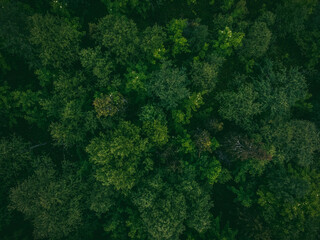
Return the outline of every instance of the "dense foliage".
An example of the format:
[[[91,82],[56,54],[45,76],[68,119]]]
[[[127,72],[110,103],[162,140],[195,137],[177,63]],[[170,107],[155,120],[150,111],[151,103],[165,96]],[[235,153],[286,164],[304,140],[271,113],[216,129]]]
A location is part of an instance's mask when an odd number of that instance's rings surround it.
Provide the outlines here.
[[[320,0],[0,0],[0,238],[5,240],[56,239],[165,240],[318,240],[320,236]]]

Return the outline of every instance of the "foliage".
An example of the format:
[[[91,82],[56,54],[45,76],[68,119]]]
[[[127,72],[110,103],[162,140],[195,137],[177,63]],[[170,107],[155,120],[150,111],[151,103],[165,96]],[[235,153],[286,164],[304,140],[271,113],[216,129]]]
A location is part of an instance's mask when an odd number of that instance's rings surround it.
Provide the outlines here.
[[[33,223],[34,229],[34,234],[35,238],[42,238],[55,239],[67,236],[75,231],[80,227],[82,219],[81,203],[83,200],[79,192],[81,188],[81,184],[71,175],[59,175],[56,171],[50,159],[44,157],[37,160],[34,163],[36,167],[33,175],[12,189],[10,194],[11,206],[12,208],[22,212]]]
[[[164,62],[161,66],[159,71],[155,72],[151,79],[150,78],[149,89],[150,93],[159,98],[161,106],[165,107],[167,109],[175,109],[182,100],[189,96],[189,91],[187,88],[187,77],[184,71],[174,67],[172,65],[170,62]]]
[[[192,65],[191,75],[191,79],[193,87],[194,88],[201,91],[213,91],[218,81],[218,75],[219,71],[224,59],[216,56],[212,56],[209,62],[202,62],[195,60]]]
[[[277,127],[271,132],[270,137],[269,137],[279,154],[283,155],[286,162],[294,162],[302,167],[306,167],[312,165],[315,157],[315,152],[319,150],[319,135],[318,131],[316,127],[313,123],[306,121],[293,120]]]
[[[128,19],[124,16],[107,15],[107,16],[99,20],[98,24],[94,24],[90,25],[93,39],[95,40],[98,45],[106,49],[110,53],[112,58],[118,63],[123,64],[133,61],[137,56],[137,50],[139,42],[138,34],[138,30],[136,25],[133,21]]]
[[[88,85],[89,84],[82,73],[74,73],[74,77],[68,74],[59,73],[53,82],[53,90],[54,94],[51,96],[44,96],[40,103],[45,111],[47,116],[51,118],[49,130],[52,136],[58,145],[63,145],[66,147],[71,147],[76,144],[83,143],[87,134],[93,131],[97,126],[97,124],[94,111],[90,105],[89,109],[86,104],[89,92]]]
[[[17,184],[18,180],[27,178],[30,173],[31,168],[32,154],[30,153],[28,144],[18,137],[12,136],[11,138],[5,139],[1,139],[0,144],[0,161],[1,169],[0,173],[1,187],[0,192],[1,206],[0,210],[1,214],[0,221],[0,231],[8,231],[9,226],[15,222],[18,218],[8,210],[7,206],[9,202],[8,191]]]
[[[102,52],[101,47],[97,47],[93,49],[89,48],[90,49],[83,49],[80,53],[80,58],[82,65],[87,72],[88,72],[97,78],[96,84],[98,88],[113,87],[115,88],[118,85],[116,81],[112,80],[110,76],[114,69],[114,65],[110,59],[110,56],[108,52]]]
[[[233,50],[234,49],[242,45],[242,40],[244,36],[244,33],[238,32],[233,33],[230,29],[230,28],[226,26],[224,30],[219,30],[219,34],[218,39],[214,41],[214,45],[213,46],[221,56],[229,56],[232,54]]]
[[[93,139],[87,149],[87,151],[90,155],[90,159],[96,166],[96,178],[103,183],[104,186],[113,185],[116,189],[129,190],[135,185],[139,177],[141,177],[143,172],[141,166],[146,165],[143,167],[147,172],[152,166],[152,160],[148,158],[144,154],[148,148],[147,143],[148,143],[147,139],[141,138],[140,133],[141,129],[128,122],[121,122],[109,138],[103,135]]]
[[[0,21],[7,24],[1,24],[0,29],[0,36],[1,42],[0,46],[1,52],[3,51],[8,53],[17,55],[24,58],[28,61],[32,59],[32,47],[29,41],[29,22],[28,17],[32,14],[33,10],[28,5],[18,1],[1,1],[0,16]]]
[[[142,16],[146,16],[144,14],[150,7],[150,2],[148,1],[142,0],[144,1],[130,0],[113,1],[111,0],[101,0],[101,1],[106,7],[108,11],[108,12],[113,13],[119,13],[119,12],[123,13],[127,13],[131,11],[135,11],[142,15]]]
[[[183,32],[184,30],[187,26],[187,20],[185,19],[173,19],[168,25],[169,38],[172,42],[173,43],[172,52],[173,56],[174,56],[180,53],[187,53],[190,51],[188,47],[189,47],[189,45],[187,39],[183,36]]]
[[[263,218],[268,223],[274,222],[271,226],[273,236],[279,236],[279,230],[282,229],[280,236],[284,239],[298,239],[302,238],[311,230],[307,225],[309,221],[315,221],[319,214],[319,206],[317,194],[320,190],[311,182],[318,181],[319,176],[313,171],[303,170],[299,168],[296,170],[289,165],[285,174],[284,169],[276,170],[269,174],[272,179],[268,186],[262,186],[257,192],[259,196],[258,202],[262,209]],[[311,236],[315,236],[314,233],[309,233]],[[293,224],[288,224],[290,222]]]
[[[257,101],[258,97],[258,93],[254,91],[253,84],[246,84],[238,88],[236,92],[223,92],[218,95],[218,100],[220,104],[219,114],[224,118],[233,122],[246,129],[252,128],[253,117],[261,112],[261,104]]]
[[[267,111],[271,118],[286,117],[290,112],[291,107],[300,100],[305,98],[307,94],[306,89],[306,84],[305,77],[295,68],[286,69],[280,66],[275,65],[275,63],[267,61],[265,65],[261,70],[261,74],[254,82],[256,90],[259,95],[259,101],[263,110],[263,111]]]
[[[105,116],[103,117],[111,116],[115,115],[117,112],[121,111],[124,106],[125,102],[126,102],[122,95],[118,93],[112,93],[108,96],[102,96],[94,100],[93,104],[97,113],[97,116],[100,117]]]
[[[320,226],[319,177],[320,75],[319,66],[320,0],[249,1],[245,0],[103,0],[99,1],[89,0],[0,0],[0,237],[5,240],[57,239],[76,240],[80,239],[141,240],[153,239],[220,240],[282,240],[319,239]]]
[[[68,67],[77,60],[78,60],[79,44],[83,35],[83,33],[79,31],[79,23],[75,20],[71,20],[50,15],[43,16],[36,14],[31,17],[31,32],[30,42],[37,46],[39,57],[43,66],[48,66],[58,68]]]
[[[205,192],[193,179],[180,179],[180,183],[172,185],[168,182],[163,180],[160,174],[156,174],[153,178],[149,180],[145,186],[139,189],[137,193],[133,195],[133,201],[141,213],[142,220],[144,223],[150,236],[155,239],[178,239],[179,234],[184,230],[186,225],[189,227],[194,229],[199,232],[204,232],[210,226],[210,215],[207,211],[211,206],[209,197]],[[189,202],[192,201],[194,205],[190,208]],[[186,213],[190,211],[190,215]]]
[[[258,58],[264,55],[268,48],[271,38],[272,34],[270,30],[268,28],[266,23],[262,22],[255,22],[251,27],[247,36],[244,40],[243,43],[243,49],[241,53],[244,57],[251,58]]]

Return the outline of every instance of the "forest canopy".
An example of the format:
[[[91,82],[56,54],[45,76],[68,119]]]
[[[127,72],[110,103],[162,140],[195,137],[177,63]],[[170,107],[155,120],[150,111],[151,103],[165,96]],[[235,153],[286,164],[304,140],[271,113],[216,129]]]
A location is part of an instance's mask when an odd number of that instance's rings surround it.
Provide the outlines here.
[[[33,239],[60,240],[180,240],[315,240],[320,239],[320,6],[320,0],[0,0],[0,238],[4,240],[29,240]]]

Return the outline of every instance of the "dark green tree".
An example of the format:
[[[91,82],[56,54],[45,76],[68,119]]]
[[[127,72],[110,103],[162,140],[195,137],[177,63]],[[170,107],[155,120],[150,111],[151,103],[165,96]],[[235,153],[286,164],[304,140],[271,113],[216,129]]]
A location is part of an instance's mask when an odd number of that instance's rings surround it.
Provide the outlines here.
[[[13,188],[10,193],[11,208],[22,212],[32,223],[34,227],[34,238],[60,239],[76,233],[82,226],[83,220],[85,196],[81,194],[85,186],[75,174],[72,170],[72,166],[68,163],[64,163],[62,173],[56,170],[57,167],[53,164],[52,160],[47,157],[37,158],[33,163],[35,169],[33,175]]]
[[[109,15],[99,20],[98,24],[90,24],[90,31],[94,40],[96,41],[97,45],[103,47],[110,53],[112,58],[116,63],[120,64],[124,64],[129,63],[137,59],[138,55],[138,49],[140,40],[138,36],[138,31],[137,27],[135,23],[124,16]]]
[[[175,109],[182,100],[189,96],[189,91],[187,87],[187,77],[185,72],[175,67],[169,62],[165,62],[161,64],[160,70],[156,71],[151,78],[148,85],[149,90],[152,95],[157,97],[160,101],[160,105],[170,110]]]
[[[47,67],[62,68],[69,67],[79,59],[79,45],[83,34],[80,30],[80,27],[78,21],[74,19],[72,20],[47,14],[48,15],[43,16],[39,14],[34,14],[30,19],[31,23],[30,38],[31,43],[36,46],[38,56],[41,61],[41,65]]]

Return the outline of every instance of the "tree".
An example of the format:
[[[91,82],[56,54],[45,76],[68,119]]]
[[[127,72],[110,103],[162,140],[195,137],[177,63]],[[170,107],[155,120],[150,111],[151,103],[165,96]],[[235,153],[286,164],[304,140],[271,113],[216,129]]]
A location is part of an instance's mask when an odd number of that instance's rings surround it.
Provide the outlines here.
[[[184,29],[183,34],[186,38],[190,46],[190,49],[193,54],[198,54],[204,47],[208,45],[209,35],[208,26],[200,24],[200,20],[198,18],[196,21],[188,22],[188,26]]]
[[[143,107],[139,115],[139,119],[142,123],[142,130],[143,132],[154,145],[155,143],[155,147],[160,147],[167,143],[169,139],[168,132],[167,122],[165,114],[161,108],[153,106],[154,105],[147,105]]]
[[[165,47],[165,43],[167,40],[167,35],[165,31],[161,26],[155,25],[151,27],[148,27],[144,30],[142,39],[141,43],[141,47],[142,51],[145,55],[147,60],[154,64],[156,63],[156,60],[164,60],[166,51]]]
[[[264,55],[268,49],[272,34],[267,25],[265,22],[261,22],[257,21],[253,23],[253,24],[250,28],[247,36],[243,41],[243,47],[240,52],[241,56],[243,56],[250,59],[253,58],[258,58]]]
[[[143,131],[150,140],[150,142],[152,142],[158,147],[163,145],[167,143],[168,141],[169,136],[168,135],[168,130],[167,126],[162,123],[158,120],[154,119],[156,120],[143,122],[143,128],[142,126]]]
[[[14,90],[10,88],[6,82],[4,82],[3,86],[0,86],[1,97],[0,106],[0,111],[4,117],[1,120],[2,126],[7,127],[12,127],[17,124],[19,120],[23,119],[27,121],[28,123],[32,124],[36,124],[40,127],[44,126],[44,121],[45,121],[43,112],[41,112],[41,107],[39,103],[41,92],[35,92],[29,89],[24,90]]]
[[[271,230],[271,234],[272,238],[277,237],[281,239],[301,239],[308,236],[314,239],[320,227],[313,225],[307,226],[311,223],[319,223],[319,199],[316,195],[320,193],[316,183],[319,181],[319,175],[314,170],[310,170],[292,167],[290,164],[287,168],[273,169],[268,173],[268,184],[263,184],[259,189],[257,193],[259,197],[258,202],[262,209],[262,216]]]
[[[280,125],[270,130],[265,132],[269,144],[273,144],[279,155],[278,161],[283,161],[289,163],[294,163],[302,167],[307,167],[311,166],[314,162],[315,158],[315,154],[319,149],[319,133],[315,125],[309,121],[297,120],[292,120],[288,122]]]
[[[140,213],[140,215],[150,237],[157,239],[179,239],[179,236],[185,228],[187,226],[201,233],[206,231],[211,223],[210,220],[211,216],[209,212],[211,206],[210,198],[206,191],[200,187],[194,179],[194,173],[187,171],[187,177],[177,178],[181,181],[174,183],[169,180],[173,177],[157,174],[150,179],[133,194],[132,199],[133,202],[137,207]],[[169,181],[165,181],[167,178]]]
[[[114,59],[117,64],[123,64],[130,63],[137,59],[138,49],[139,43],[138,30],[136,25],[133,21],[126,18],[125,16],[108,15],[100,20],[97,24],[91,24],[90,29],[93,39],[96,41],[97,45],[102,47],[106,49],[110,54],[112,59]]]
[[[38,238],[59,239],[75,233],[80,228],[82,223],[84,206],[83,205],[84,197],[81,193],[84,186],[74,174],[69,174],[72,168],[69,164],[65,165],[66,172],[62,173],[58,172],[51,159],[44,157],[34,161],[35,170],[33,175],[13,188],[10,193],[10,204],[11,208],[22,212],[32,223],[34,227],[34,237]]]
[[[126,101],[120,93],[114,92],[116,93],[112,93],[108,96],[104,96],[104,95],[94,100],[93,104],[97,113],[97,115],[99,118],[103,116],[106,117],[111,116],[111,117],[119,112],[123,109],[126,102]]]
[[[309,0],[305,1],[298,0],[296,1],[284,1],[277,5],[276,12],[276,22],[275,26],[277,27],[277,34],[280,38],[284,38],[290,35],[296,37],[299,33],[299,32],[303,31],[305,27],[304,25],[309,16],[312,12],[318,1],[313,0]]]
[[[79,23],[75,20],[69,20],[65,18],[60,17],[56,17],[48,14],[44,16],[36,14],[30,18],[31,22],[31,34],[30,39],[31,43],[37,47],[37,52],[42,65],[51,67],[58,68],[70,67],[74,62],[78,60],[79,45],[83,34],[80,30]]]
[[[180,53],[186,53],[190,52],[189,45],[187,39],[183,36],[183,32],[184,30],[187,26],[187,20],[185,19],[173,19],[168,25],[167,27],[169,39],[171,40],[172,44],[172,55],[175,56]]]
[[[226,57],[231,55],[233,51],[233,49],[235,49],[242,45],[242,41],[245,34],[241,32],[235,32],[233,33],[230,28],[226,26],[224,30],[219,30],[218,35],[218,39],[214,41],[214,45],[213,46],[216,50],[221,56]]]
[[[187,218],[186,206],[186,202],[184,196],[180,193],[176,191],[162,182],[161,177],[160,180],[158,175],[153,180],[149,181],[149,186],[145,188],[140,190],[133,200],[133,201],[138,208],[141,215],[143,221],[146,226],[148,232],[152,238],[157,239],[177,239],[184,229],[183,222]],[[158,196],[162,196],[161,198]]]
[[[29,34],[28,18],[33,12],[30,6],[19,1],[1,1],[0,16],[0,22],[4,23],[0,25],[0,36],[1,42],[0,46],[1,52],[3,51],[7,53],[19,56],[26,59],[29,62],[32,58],[32,46],[28,40]]]
[[[320,77],[319,64],[320,0],[282,0],[278,1],[256,0],[182,0],[46,0],[0,0],[0,130],[0,183],[0,238],[5,240],[56,239],[165,240],[235,240],[282,240],[319,239],[320,228],[319,171]],[[31,141],[32,145],[15,136],[20,136]]]
[[[261,73],[254,81],[254,87],[259,97],[259,102],[261,105],[261,110],[267,113],[271,119],[282,117],[288,117],[291,109],[297,101],[305,98],[307,94],[307,88],[305,78],[298,70],[297,68],[293,68],[287,69],[270,61],[266,61],[265,65],[261,69]]]
[[[124,190],[122,191],[130,190],[135,185],[139,178],[143,175],[144,171],[148,171],[152,166],[152,161],[146,154],[148,147],[148,141],[140,136],[141,129],[129,122],[124,121],[119,123],[118,127],[113,131],[109,137],[103,134],[99,137],[94,138],[88,146],[87,151],[90,156],[90,160],[96,167],[96,177],[102,184],[107,186],[110,185],[114,186],[118,190]]]
[[[76,144],[80,144],[84,143],[86,136],[97,128],[97,119],[95,115],[91,100],[89,102],[90,91],[92,91],[92,86],[90,86],[90,82],[85,78],[83,73],[76,73],[73,75],[60,72],[54,76],[52,94],[43,97],[40,102],[47,115],[50,119],[50,124],[49,128],[53,138],[59,145],[63,145],[68,148],[73,146]]]
[[[169,110],[175,109],[181,101],[189,95],[189,91],[187,88],[187,77],[183,70],[179,70],[178,68],[174,68],[170,62],[163,62],[159,71],[155,71],[149,83],[149,87],[150,93],[157,97],[160,101],[160,105],[164,107]]]
[[[22,180],[27,178],[31,172],[31,164],[33,157],[29,149],[29,144],[25,142],[21,137],[13,136],[9,138],[2,138],[0,141],[0,179],[1,183],[0,192],[1,205],[0,210],[0,233],[4,238],[11,235],[8,233],[10,225],[13,225],[17,222],[19,222],[19,217],[16,216],[16,214],[8,210],[9,200],[8,193],[12,187],[16,186],[17,183]]]
[[[110,56],[109,52],[105,52],[99,47],[85,49],[81,50],[80,55],[81,64],[87,72],[96,77],[95,85],[100,89],[106,88],[116,88],[119,84],[116,78],[112,78],[112,72],[114,71],[115,65]],[[111,89],[109,90],[115,90]]]
[[[151,5],[152,4],[148,1],[142,0],[143,1],[129,0],[122,0],[118,1],[106,0],[101,0],[102,3],[106,6],[107,10],[111,13],[128,13],[133,12],[131,11],[137,12],[141,15],[140,16],[144,17],[146,16],[146,12],[150,9]]]
[[[192,63],[191,67],[191,79],[192,85],[195,90],[202,91],[206,91],[210,92],[213,91],[218,81],[218,77],[219,71],[224,61],[224,58],[214,55],[216,54],[211,54],[213,55],[209,56],[209,61],[200,61],[196,60]]]
[[[253,84],[246,84],[239,87],[236,92],[224,92],[220,93],[217,97],[220,104],[219,113],[223,118],[233,122],[238,125],[245,129],[249,129],[252,128],[253,117],[261,113],[261,105],[258,101],[258,93],[254,89]]]
[[[138,64],[134,66],[127,69],[128,73],[126,74],[125,75],[127,81],[126,82],[126,92],[130,93],[134,93],[137,95],[135,95],[137,100],[139,99],[143,101],[147,94],[147,88],[146,84],[148,77],[149,79],[149,74],[147,73],[147,69],[148,69],[146,65]]]
[[[305,30],[298,33],[296,40],[297,44],[300,46],[301,52],[308,60],[307,65],[309,69],[310,70],[314,68],[319,64],[320,52],[320,48],[319,43],[316,39],[320,38],[319,37],[320,32],[319,21],[320,21],[319,16],[318,18],[320,9],[319,4],[318,4],[312,12],[305,25]]]

